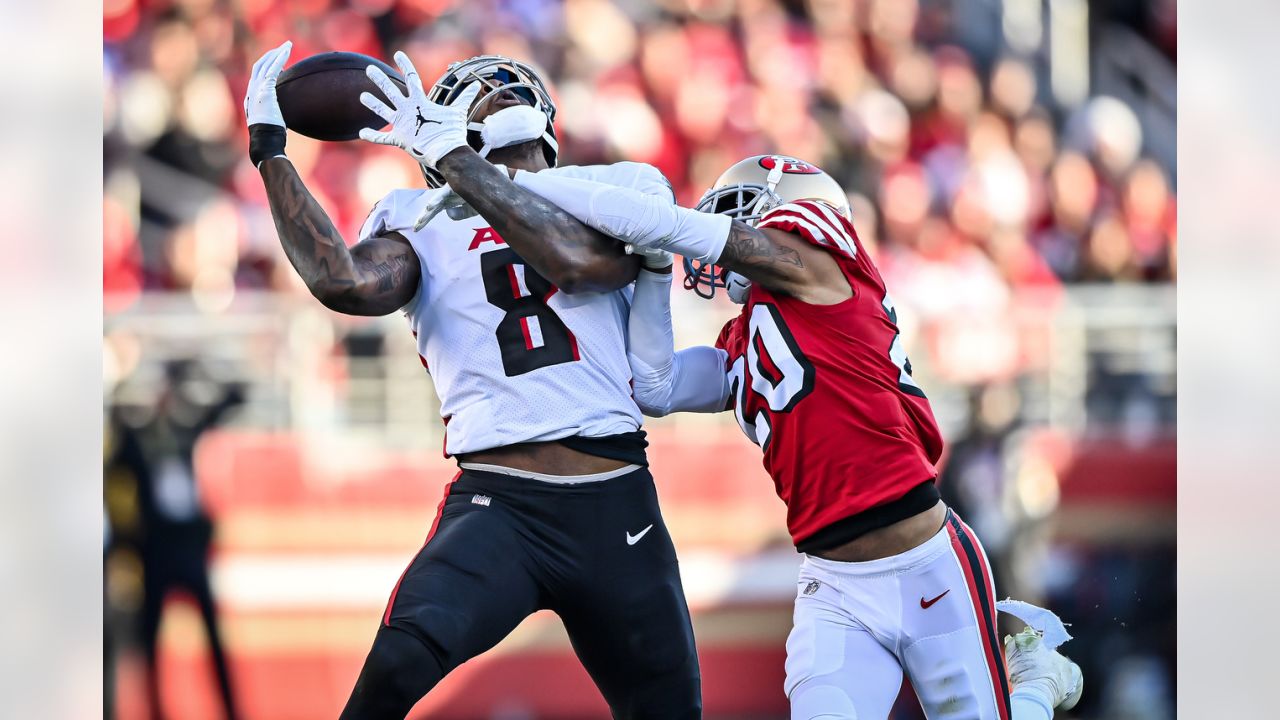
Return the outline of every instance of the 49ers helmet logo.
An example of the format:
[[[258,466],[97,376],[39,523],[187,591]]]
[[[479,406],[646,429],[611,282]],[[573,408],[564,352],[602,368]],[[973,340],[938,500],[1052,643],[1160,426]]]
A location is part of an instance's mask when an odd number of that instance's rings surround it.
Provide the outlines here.
[[[772,170],[775,166],[777,160],[783,160],[782,172],[789,174],[819,174],[822,172],[819,168],[801,160],[785,156],[765,155],[758,161],[760,166],[768,170]]]

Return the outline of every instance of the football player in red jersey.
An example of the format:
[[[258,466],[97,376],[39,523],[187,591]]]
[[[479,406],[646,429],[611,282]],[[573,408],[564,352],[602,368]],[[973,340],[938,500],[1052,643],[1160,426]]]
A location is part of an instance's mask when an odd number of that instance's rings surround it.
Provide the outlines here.
[[[926,395],[915,382],[899,336],[895,307],[851,223],[845,194],[835,181],[810,163],[782,156],[757,156],[731,166],[693,212],[615,188],[519,171],[512,179],[647,256],[636,285],[630,317],[630,356],[636,400],[647,415],[733,410],[742,429],[763,451],[764,463],[788,509],[788,525],[802,560],[793,626],[787,645],[786,686],[794,718],[886,718],[906,672],[929,718],[1049,719],[1055,707],[1069,708],[1078,701],[1083,681],[1078,667],[1048,647],[1034,629],[1005,640],[1009,671],[997,637],[995,592],[986,556],[975,534],[941,502],[935,483],[943,442]],[[726,324],[715,345],[673,351],[669,301],[671,252],[685,256],[686,286],[709,298],[722,287],[744,310]]]

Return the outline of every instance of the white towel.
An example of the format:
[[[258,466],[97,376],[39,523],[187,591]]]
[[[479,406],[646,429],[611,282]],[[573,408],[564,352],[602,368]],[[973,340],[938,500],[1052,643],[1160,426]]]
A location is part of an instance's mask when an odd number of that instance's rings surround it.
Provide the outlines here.
[[[1064,623],[1052,612],[1026,602],[1010,599],[1006,599],[996,603],[997,610],[1014,616],[1041,633],[1043,637],[1043,645],[1052,651],[1073,638],[1067,631]]]

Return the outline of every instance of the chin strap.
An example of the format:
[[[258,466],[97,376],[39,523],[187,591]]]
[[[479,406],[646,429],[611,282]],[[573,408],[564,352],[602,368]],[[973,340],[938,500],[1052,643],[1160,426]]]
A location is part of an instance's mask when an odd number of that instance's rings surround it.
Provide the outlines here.
[[[724,275],[726,291],[731,301],[737,304],[741,305],[747,302],[748,297],[751,286],[751,280],[740,274],[732,271],[725,271]]]
[[[769,172],[766,178],[766,186],[769,192],[776,193],[776,187],[783,177],[783,167],[786,159],[779,156],[773,156],[774,166]]]

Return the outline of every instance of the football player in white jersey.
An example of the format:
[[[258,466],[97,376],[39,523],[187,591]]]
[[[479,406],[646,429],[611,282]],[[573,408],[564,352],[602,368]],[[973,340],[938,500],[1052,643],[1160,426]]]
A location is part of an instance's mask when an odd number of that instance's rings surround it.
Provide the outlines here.
[[[432,190],[395,190],[378,203],[350,249],[284,155],[285,128],[275,96],[275,82],[289,55],[289,43],[266,54],[254,67],[245,103],[252,159],[263,177],[282,247],[311,292],[331,310],[359,315],[407,314],[422,360],[435,384],[447,428],[446,453],[458,459],[461,471],[448,486],[426,541],[395,587],[342,719],[402,718],[447,672],[491,647],[536,609],[549,609],[561,616],[577,654],[617,718],[665,720],[701,717],[700,680],[690,621],[671,540],[661,517],[647,464],[640,412],[631,396],[626,334],[631,287],[640,263],[616,242],[530,191],[515,186],[501,167],[563,174],[673,199],[669,185],[654,168],[637,164],[555,169],[554,107],[542,81],[529,66],[506,57],[484,56],[453,64],[427,92],[407,56],[395,54],[409,89],[408,97],[373,68],[369,74],[392,102],[389,107],[367,93],[361,99],[391,123],[389,131],[361,133],[369,141],[401,147],[421,163]]]

